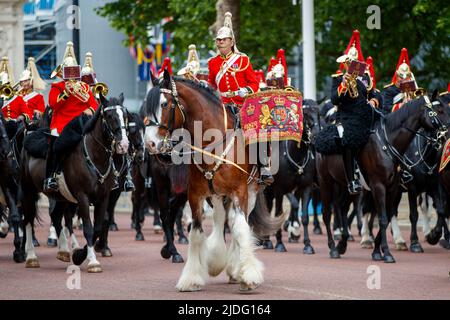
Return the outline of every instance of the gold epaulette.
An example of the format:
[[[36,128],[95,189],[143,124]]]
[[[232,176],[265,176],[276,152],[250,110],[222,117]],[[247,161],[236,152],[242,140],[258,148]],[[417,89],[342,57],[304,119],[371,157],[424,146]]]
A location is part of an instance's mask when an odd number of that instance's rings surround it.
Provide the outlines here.
[[[387,88],[395,84],[391,83],[389,84],[384,86],[383,88]]]
[[[450,94],[448,93],[450,92],[446,91],[438,94],[440,95],[438,96],[443,96],[447,94]]]

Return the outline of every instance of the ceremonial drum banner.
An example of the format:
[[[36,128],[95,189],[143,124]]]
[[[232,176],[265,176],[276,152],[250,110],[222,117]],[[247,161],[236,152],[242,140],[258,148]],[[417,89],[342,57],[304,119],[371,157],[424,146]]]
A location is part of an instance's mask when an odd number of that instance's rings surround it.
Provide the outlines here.
[[[448,139],[445,145],[442,153],[440,165],[439,172],[443,170],[447,165],[450,161],[450,139]]]
[[[248,95],[241,110],[241,121],[247,146],[248,145],[260,141],[260,142],[281,140],[294,140],[300,143],[302,138],[303,126],[302,101],[302,94],[297,91],[275,90],[267,90]]]

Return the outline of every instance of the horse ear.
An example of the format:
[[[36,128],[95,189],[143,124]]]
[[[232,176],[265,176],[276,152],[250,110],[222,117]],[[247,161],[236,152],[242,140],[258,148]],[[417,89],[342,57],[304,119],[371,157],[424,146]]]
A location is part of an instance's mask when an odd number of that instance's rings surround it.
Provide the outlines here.
[[[108,106],[109,102],[106,97],[105,98],[101,92],[99,95],[100,97],[101,105],[104,107]]]
[[[119,104],[123,106],[124,98],[124,96],[122,92],[119,96]]]
[[[439,93],[438,89],[435,89],[432,94],[431,100],[433,101],[437,101],[436,100],[438,96],[438,92]]]
[[[158,78],[155,77],[151,71],[150,72],[150,79],[153,85],[153,86],[157,86],[158,84]]]
[[[167,87],[168,88],[171,82],[171,77],[169,71],[166,69],[164,69],[163,77],[164,81],[164,87]]]

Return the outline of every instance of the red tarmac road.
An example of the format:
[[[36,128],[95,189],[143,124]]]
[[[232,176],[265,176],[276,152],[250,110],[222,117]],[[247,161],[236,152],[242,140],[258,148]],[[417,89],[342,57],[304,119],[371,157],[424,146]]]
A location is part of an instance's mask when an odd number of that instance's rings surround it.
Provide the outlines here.
[[[130,228],[130,214],[118,214],[116,219],[120,231],[110,233],[110,247],[114,255],[110,258],[98,258],[103,268],[103,272],[98,274],[87,274],[85,262],[81,267],[81,289],[67,289],[66,282],[69,276],[66,270],[69,265],[56,259],[57,248],[46,248],[49,217],[41,210],[44,224],[37,227],[37,237],[41,244],[36,250],[41,267],[37,269],[26,269],[24,264],[16,264],[12,259],[13,246],[11,233],[6,239],[0,239],[0,299],[169,299],[173,300],[208,299],[253,299],[257,300],[300,299],[450,299],[450,252],[438,246],[430,246],[423,241],[423,235],[419,234],[425,253],[417,254],[392,250],[397,263],[387,264],[371,261],[370,250],[360,248],[358,236],[355,242],[349,243],[347,252],[341,259],[333,260],[329,258],[325,235],[310,235],[317,254],[309,256],[302,254],[303,243],[295,244],[285,242],[288,252],[282,253],[258,249],[257,255],[265,265],[265,282],[254,293],[244,295],[239,293],[237,285],[226,284],[228,279],[225,272],[215,278],[210,278],[202,291],[191,293],[180,293],[174,288],[184,264],[174,264],[161,258],[159,253],[163,243],[162,234],[154,234],[151,225],[152,218],[148,216],[143,231],[147,241],[137,243],[134,239],[134,233]],[[368,289],[367,280],[370,275],[366,271],[371,264],[380,267],[381,289]],[[187,245],[177,245],[179,252],[187,259]],[[80,244],[84,244],[81,231],[76,231]],[[409,240],[409,230],[403,229],[403,237]],[[205,224],[211,226],[209,219]]]

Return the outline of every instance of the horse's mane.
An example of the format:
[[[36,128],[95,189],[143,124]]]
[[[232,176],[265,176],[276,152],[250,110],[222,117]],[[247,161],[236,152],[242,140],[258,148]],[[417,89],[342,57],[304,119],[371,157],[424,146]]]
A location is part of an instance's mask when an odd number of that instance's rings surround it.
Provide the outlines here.
[[[130,112],[128,113],[130,117],[130,122],[135,122],[138,128],[139,131],[141,129],[145,130],[145,125],[141,117],[138,113]]]
[[[206,87],[199,84],[199,83],[189,79],[178,77],[174,77],[175,82],[180,82],[187,85],[188,86],[193,89],[202,92],[205,96],[206,97],[213,102],[218,104],[221,105],[221,100],[217,93],[217,91],[213,90],[210,86]]]
[[[400,127],[405,120],[410,117],[410,115],[417,111],[418,108],[424,104],[424,97],[419,98],[408,102],[404,105],[398,110],[387,115],[385,119],[386,121],[386,128],[388,131],[392,131]]]
[[[141,116],[146,116],[144,115],[149,114],[151,115],[156,114],[156,112],[159,106],[160,98],[160,87],[158,86],[154,86],[156,87],[151,88],[147,94],[145,101],[141,107],[141,108],[140,112]],[[145,108],[145,112],[143,112],[144,110],[143,109]]]
[[[100,116],[102,107],[100,104],[99,106],[94,114],[92,118],[91,118],[84,124],[83,133],[84,134],[86,134],[92,131],[94,128],[97,121]]]

